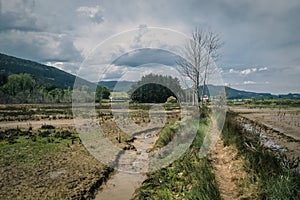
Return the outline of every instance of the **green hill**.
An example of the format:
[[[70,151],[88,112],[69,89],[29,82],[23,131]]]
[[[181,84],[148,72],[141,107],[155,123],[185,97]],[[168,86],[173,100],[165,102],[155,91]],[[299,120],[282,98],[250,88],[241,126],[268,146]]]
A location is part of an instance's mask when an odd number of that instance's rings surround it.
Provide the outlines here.
[[[67,87],[73,88],[73,86],[76,76],[73,75],[61,70],[57,69],[57,68],[45,65],[35,62],[28,60],[18,58],[0,53],[0,72],[2,72],[7,75],[25,73],[31,74],[35,79],[37,81],[40,83],[49,83],[59,88],[69,88]],[[91,84],[90,83],[86,81],[87,84]]]
[[[37,82],[42,83],[40,84],[46,83],[45,84],[49,83],[59,88],[65,89],[69,87],[72,88],[75,80],[76,76],[56,68],[38,63],[33,61],[18,58],[0,53],[0,71],[6,75],[25,73],[31,74]],[[253,92],[234,89],[229,87],[225,87],[226,94],[228,99],[234,99],[257,98],[271,98],[269,97],[278,98],[300,98],[300,94],[287,94],[275,95],[268,93],[259,93]],[[135,82],[123,81],[118,82],[118,88],[115,88],[117,81],[101,81],[97,84],[108,87],[110,90],[120,92],[124,91],[128,91]],[[224,91],[224,87],[221,86],[207,85],[209,92],[204,92],[209,95],[214,96],[218,95]],[[82,85],[88,85],[95,84],[85,80],[80,79]],[[198,90],[202,91],[202,86],[200,86]]]

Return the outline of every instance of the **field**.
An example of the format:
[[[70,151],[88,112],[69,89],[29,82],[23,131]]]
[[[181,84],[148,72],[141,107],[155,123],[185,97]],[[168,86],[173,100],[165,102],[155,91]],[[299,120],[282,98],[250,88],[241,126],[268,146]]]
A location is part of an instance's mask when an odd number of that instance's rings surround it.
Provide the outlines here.
[[[91,198],[97,193],[97,189],[108,177],[112,170],[103,165],[89,154],[82,144],[79,137],[74,128],[71,112],[70,105],[1,105],[0,139],[0,172],[1,176],[0,181],[0,195],[1,199],[19,199],[30,198],[39,199],[44,198],[55,199],[74,198],[72,199]]]
[[[118,199],[122,198],[145,199],[293,199],[299,199],[300,180],[298,172],[300,151],[299,132],[299,119],[300,109],[296,106],[273,106],[257,104],[246,104],[230,105],[228,111],[222,135],[216,145],[212,147],[207,156],[199,157],[199,151],[208,132],[214,134],[217,130],[216,122],[208,110],[197,125],[192,120],[185,122],[178,104],[161,104],[161,108],[149,114],[149,109],[155,104],[143,104],[133,103],[129,105],[129,111],[130,119],[143,130],[129,135],[124,132],[117,122],[119,112],[123,112],[122,108],[112,111],[111,103],[106,102],[96,106],[97,116],[97,122],[101,127],[107,138],[116,146],[122,150],[123,155],[137,155],[140,162],[150,154],[163,148],[171,142],[178,132],[180,124],[187,123],[187,127],[197,126],[197,134],[188,150],[177,160],[159,170],[150,173],[130,174],[106,166],[92,156],[83,144],[74,124],[71,105],[65,104],[48,104],[0,105],[0,199],[7,199],[106,199]],[[167,114],[164,125],[150,120],[163,113]],[[120,157],[118,161],[127,162]]]
[[[10,105],[0,105],[0,165],[1,169],[0,174],[0,195],[1,199],[24,198],[38,198],[63,199],[67,198],[78,199],[87,199],[94,198],[99,189],[112,173],[113,169],[103,165],[90,154],[83,145],[79,136],[75,128],[71,109],[71,105],[57,104],[40,104],[36,105],[32,104]],[[116,124],[109,104],[104,104],[100,107],[97,107],[98,121],[101,127],[113,144],[125,150],[132,151],[136,151],[136,147],[132,145],[134,138],[124,133]],[[130,117],[137,125],[146,126],[150,122],[148,110],[152,105],[136,105],[132,104],[131,109]],[[171,123],[180,117],[177,111],[167,113],[167,123]]]

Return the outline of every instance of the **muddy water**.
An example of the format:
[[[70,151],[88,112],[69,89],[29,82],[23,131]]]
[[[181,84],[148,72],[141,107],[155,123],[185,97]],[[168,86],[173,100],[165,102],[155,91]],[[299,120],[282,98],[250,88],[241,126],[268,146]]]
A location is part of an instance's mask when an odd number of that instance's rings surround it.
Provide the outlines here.
[[[127,172],[119,171],[109,179],[104,187],[100,190],[96,196],[95,200],[128,200],[132,198],[135,190],[140,187],[142,183],[147,177],[143,172],[138,173],[136,172]],[[136,138],[133,144],[137,151],[135,152],[136,156],[136,160],[131,164],[135,167],[140,166],[144,169],[148,164],[148,155],[147,150],[154,146],[155,142],[158,138],[158,132],[163,127],[159,126],[161,127],[152,128],[144,131],[144,133],[139,135],[134,138]]]
[[[100,191],[99,192],[95,199],[98,200],[127,200],[131,199],[134,192],[142,183],[146,178],[146,176],[142,174],[129,173],[125,172],[117,172],[107,183],[104,188]]]

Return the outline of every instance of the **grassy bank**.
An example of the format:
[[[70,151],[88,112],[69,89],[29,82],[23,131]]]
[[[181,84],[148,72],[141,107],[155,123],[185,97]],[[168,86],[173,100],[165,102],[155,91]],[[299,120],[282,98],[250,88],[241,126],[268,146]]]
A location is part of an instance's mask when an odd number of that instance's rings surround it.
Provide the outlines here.
[[[234,145],[238,148],[239,156],[243,156],[245,159],[244,167],[246,172],[251,176],[251,184],[257,184],[259,189],[257,192],[257,196],[261,199],[300,199],[300,177],[293,172],[284,164],[282,160],[278,160],[272,153],[264,148],[261,144],[259,138],[255,135],[249,132],[243,130],[241,126],[235,121],[235,113],[228,113],[226,118],[226,122],[223,131],[222,138],[225,145]]]
[[[201,120],[197,134],[189,150],[178,160],[174,162],[167,167],[149,175],[149,178],[143,183],[142,187],[137,190],[134,199],[220,199],[220,195],[216,183],[214,175],[212,172],[211,165],[206,157],[201,159],[198,156],[199,151],[209,124],[207,119]],[[157,145],[160,146],[168,143],[169,140],[172,136],[177,127],[176,123],[168,125],[171,127],[166,127],[163,131],[162,138],[158,139]]]

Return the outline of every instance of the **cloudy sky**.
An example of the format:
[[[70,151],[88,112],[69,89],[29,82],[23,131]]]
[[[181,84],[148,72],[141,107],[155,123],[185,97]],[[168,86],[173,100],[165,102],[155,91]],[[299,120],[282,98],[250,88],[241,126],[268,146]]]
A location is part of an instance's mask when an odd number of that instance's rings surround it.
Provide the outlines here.
[[[76,74],[84,60],[91,55],[91,52],[120,33],[137,28],[154,27],[159,27],[177,31],[186,35],[190,35],[192,30],[196,27],[203,29],[209,29],[219,34],[224,44],[220,50],[221,56],[216,63],[221,70],[223,81],[234,88],[261,92],[282,93],[295,92],[300,93],[300,4],[299,0],[212,0],[208,1],[200,0],[160,0],[155,1],[133,0],[124,1],[118,0],[104,0],[100,1],[78,0],[49,1],[43,0],[0,0],[0,52],[11,55],[36,61],[57,67],[71,73]],[[111,55],[124,55],[115,61],[102,78],[109,80],[117,79],[133,67],[142,66],[135,74],[145,71],[143,67],[152,67],[154,63],[165,68],[165,73],[174,63],[174,55],[158,50],[149,51],[149,49],[143,50],[147,45],[136,45],[136,51],[126,48],[110,49]],[[118,41],[120,45],[127,42],[124,38]],[[103,70],[103,63],[98,65],[98,69]],[[128,73],[130,78],[134,79],[133,73]],[[140,37],[144,31],[138,31]],[[136,39],[136,43],[143,41]]]

